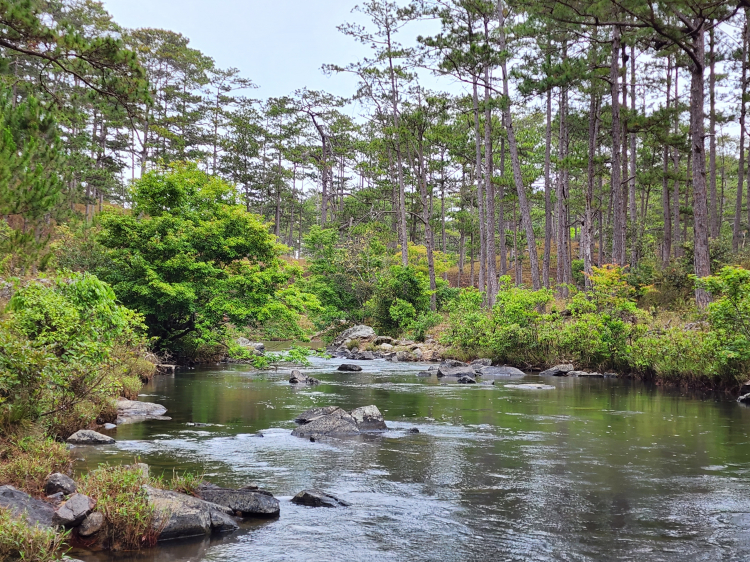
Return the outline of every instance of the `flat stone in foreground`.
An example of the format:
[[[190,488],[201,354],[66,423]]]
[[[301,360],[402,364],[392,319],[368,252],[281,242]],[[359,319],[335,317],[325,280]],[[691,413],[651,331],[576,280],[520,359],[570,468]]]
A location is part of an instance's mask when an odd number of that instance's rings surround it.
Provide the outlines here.
[[[115,441],[112,437],[104,435],[95,431],[83,429],[85,430],[80,430],[71,435],[66,441],[70,444],[81,445],[106,445],[115,443]]]
[[[159,541],[196,536],[204,536],[214,532],[221,532],[237,530],[238,526],[232,517],[233,513],[231,509],[191,496],[171,491],[161,490],[146,485],[145,490],[151,503],[156,511],[154,527],[161,530]]]
[[[318,490],[303,490],[294,496],[291,501],[296,504],[312,507],[344,507],[349,506],[352,504]]]
[[[10,485],[0,486],[0,507],[7,509],[16,517],[24,517],[29,524],[44,527],[51,527],[53,518],[55,511],[51,505],[43,501],[38,500]]]
[[[203,484],[198,491],[198,496],[204,500],[228,508],[233,512],[239,513],[244,517],[252,516],[259,517],[277,517],[280,512],[279,501],[268,492],[256,489],[228,489],[209,484]]]

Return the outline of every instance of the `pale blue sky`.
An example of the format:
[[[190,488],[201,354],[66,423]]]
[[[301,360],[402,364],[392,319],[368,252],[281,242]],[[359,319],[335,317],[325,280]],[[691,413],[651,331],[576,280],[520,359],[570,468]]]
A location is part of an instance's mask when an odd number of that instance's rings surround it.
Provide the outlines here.
[[[367,55],[367,48],[338,32],[336,26],[348,21],[361,21],[362,15],[350,13],[358,0],[104,0],[104,5],[118,23],[128,28],[151,27],[167,29],[181,33],[191,39],[191,46],[212,57],[221,68],[235,67],[261,87],[253,94],[262,97],[287,95],[299,88],[320,89],[344,96],[353,94],[357,82],[353,77],[342,75],[327,77],[320,70],[322,63],[346,64]],[[411,41],[417,31],[409,33]]]

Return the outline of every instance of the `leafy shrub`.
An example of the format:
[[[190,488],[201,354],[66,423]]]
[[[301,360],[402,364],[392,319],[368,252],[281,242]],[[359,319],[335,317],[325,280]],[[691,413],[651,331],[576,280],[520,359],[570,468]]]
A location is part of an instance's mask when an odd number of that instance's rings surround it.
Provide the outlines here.
[[[64,543],[67,537],[67,533],[59,533],[55,529],[28,524],[24,519],[14,517],[9,510],[0,507],[0,560],[20,560],[32,562],[45,562],[62,559],[66,550]]]
[[[283,248],[269,232],[261,217],[247,212],[236,190],[219,178],[200,171],[195,164],[175,164],[165,170],[152,171],[136,182],[133,190],[134,206],[130,211],[105,211],[100,218],[102,230],[97,240],[107,249],[111,265],[99,273],[112,287],[123,303],[143,314],[150,333],[161,348],[176,349],[190,336],[188,348],[199,349],[220,339],[228,321],[238,325],[262,326],[268,324],[283,325],[286,330],[298,324],[300,310],[317,303],[317,298],[288,287],[292,278],[302,273],[279,259]]]
[[[444,319],[440,314],[429,311],[422,313],[410,322],[407,329],[411,337],[416,341],[421,342],[425,341],[427,333],[430,329],[438,325]]]
[[[394,333],[407,327],[410,322],[419,314],[428,311],[430,307],[430,296],[429,281],[426,276],[410,266],[405,267],[398,265],[392,267],[379,278],[373,295],[366,305],[368,312],[372,317],[375,325],[387,332]]]
[[[64,437],[92,422],[107,403],[122,392],[134,390],[133,376],[143,377],[146,371],[142,358],[146,343],[143,333],[145,329],[139,315],[117,303],[114,293],[108,285],[90,274],[73,274],[45,283],[33,282],[15,292],[9,304],[10,316],[0,326],[0,420],[6,424],[29,420],[42,422],[52,434]]]

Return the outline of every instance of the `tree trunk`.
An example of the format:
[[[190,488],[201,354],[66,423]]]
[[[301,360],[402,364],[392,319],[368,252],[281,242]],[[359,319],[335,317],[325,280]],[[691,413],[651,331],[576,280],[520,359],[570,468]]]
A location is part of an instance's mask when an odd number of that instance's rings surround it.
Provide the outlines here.
[[[740,129],[739,152],[738,185],[736,197],[732,244],[735,253],[739,248],[739,243],[741,231],[741,226],[742,202],[744,185],[745,151],[745,137],[746,105],[745,100],[747,84],[748,62],[748,12],[746,9],[743,30],[742,63],[742,73],[740,93]]]
[[[631,229],[631,259],[630,263],[633,267],[637,265],[638,257],[638,227],[636,197],[636,189],[637,145],[635,133],[630,133],[630,163],[629,186],[630,211]],[[631,45],[630,53],[631,73],[631,83],[630,81],[632,115],[635,116],[636,112],[636,77],[635,46]]]
[[[552,111],[552,96],[551,89],[547,91],[546,110],[545,153],[544,171],[545,191],[545,241],[542,274],[542,282],[544,287],[549,288],[550,284],[550,267],[552,235],[551,180],[550,172],[551,164],[551,133]]]
[[[674,230],[673,239],[674,257],[678,258],[682,255],[680,225],[680,182],[679,178],[680,174],[679,151],[677,147],[673,147],[673,154],[674,183],[673,188],[673,216],[672,225]],[[675,97],[674,101],[676,110],[679,106],[679,67],[675,67]],[[675,112],[675,134],[679,133],[679,112]]]
[[[709,230],[711,238],[718,238],[719,234],[718,207],[717,203],[716,156],[716,99],[715,91],[716,85],[715,62],[716,55],[715,50],[715,37],[714,28],[712,25],[709,33],[710,43],[710,67],[709,86],[710,108],[709,157]]]
[[[587,289],[591,287],[591,280],[590,278],[593,273],[591,243],[593,239],[593,214],[592,205],[594,193],[594,167],[596,151],[596,141],[598,134],[598,105],[595,92],[592,86],[590,97],[589,125],[588,132],[589,137],[588,142],[588,155],[587,182],[585,198],[585,214],[580,243],[583,255],[585,279],[585,285]]]
[[[693,52],[696,60],[691,60],[691,89],[690,120],[693,187],[694,237],[694,258],[695,274],[698,279],[711,275],[710,264],[708,227],[704,135],[704,86],[705,52],[704,22],[697,17],[694,22],[695,30],[693,37]],[[699,308],[704,309],[710,301],[710,295],[704,290],[696,287],[696,302]]]
[[[519,209],[527,240],[533,290],[541,290],[541,285],[536,242],[529,204],[523,183],[520,161],[510,108],[509,81],[506,60],[502,57],[501,64],[504,102],[503,107],[506,128],[515,185],[519,201]],[[502,0],[498,0],[497,9],[499,22],[498,35],[498,46],[501,52],[506,51],[506,41],[504,27],[504,16],[502,4]]]
[[[621,139],[620,106],[619,97],[620,93],[619,80],[620,30],[619,26],[614,26],[612,33],[612,54],[610,70],[612,126],[611,186],[613,197],[613,234],[612,259],[615,264],[624,265],[625,261],[624,243],[625,233],[625,226],[622,222],[624,203],[622,199],[621,170]]]
[[[663,232],[662,261],[662,267],[668,266],[671,257],[672,237],[671,209],[670,202],[670,197],[668,181],[669,151],[669,147],[666,143],[663,149],[663,160],[662,199],[662,207],[664,227]],[[672,58],[668,55],[667,62],[667,75],[666,79],[667,89],[666,107],[668,111],[670,106],[671,88]]]
[[[490,307],[494,306],[498,286],[496,266],[497,260],[495,238],[495,196],[492,175],[493,170],[492,161],[491,118],[489,78],[489,70],[486,66],[484,76],[485,82],[484,95],[485,111],[484,142],[485,162],[484,169],[486,204],[486,223],[485,227],[487,248],[487,281],[488,303]]]
[[[479,291],[486,291],[486,272],[485,268],[486,260],[486,229],[484,197],[483,189],[481,165],[481,141],[479,121],[478,88],[478,80],[476,76],[473,77],[473,99],[474,123],[475,157],[475,172],[474,177],[477,188],[476,196],[477,200],[479,235]]]

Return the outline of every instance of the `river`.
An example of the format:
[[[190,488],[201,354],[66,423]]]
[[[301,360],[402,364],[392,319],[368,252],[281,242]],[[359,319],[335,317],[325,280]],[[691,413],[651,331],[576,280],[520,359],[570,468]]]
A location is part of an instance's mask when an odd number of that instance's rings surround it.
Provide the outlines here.
[[[152,475],[187,469],[205,473],[207,480],[230,488],[256,483],[281,499],[281,516],[278,520],[246,521],[237,533],[212,539],[182,541],[132,554],[73,552],[85,562],[320,561],[472,561],[725,561],[750,559],[750,410],[725,397],[693,395],[615,379],[544,378],[531,374],[520,382],[543,382],[556,387],[551,390],[525,390],[505,386],[518,380],[475,385],[443,384],[436,378],[417,377],[424,365],[363,360],[361,374],[334,371],[341,361],[314,359],[310,371],[322,384],[297,390],[287,383],[289,370],[256,374],[241,366],[219,365],[157,377],[144,388],[141,399],[165,404],[173,420],[118,426],[115,445],[100,448],[76,447],[77,470],[83,471],[103,463],[131,463],[135,457],[150,465]],[[295,415],[311,407],[330,404],[351,408],[375,403],[384,415],[390,429],[383,435],[313,442],[290,436]],[[319,488],[353,504],[346,508],[307,508],[290,503],[291,496],[306,488]]]

